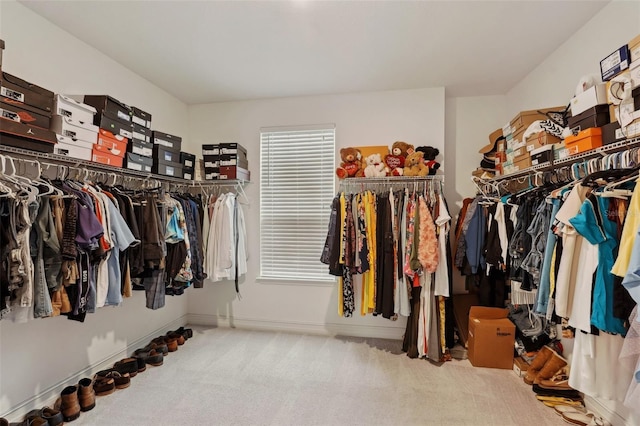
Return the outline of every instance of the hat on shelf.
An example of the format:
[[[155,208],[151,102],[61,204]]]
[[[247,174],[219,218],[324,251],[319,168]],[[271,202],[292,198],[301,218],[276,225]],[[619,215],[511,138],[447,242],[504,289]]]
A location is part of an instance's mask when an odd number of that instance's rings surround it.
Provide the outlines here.
[[[496,151],[497,147],[497,142],[504,138],[502,131],[502,127],[492,132],[489,136],[489,143],[478,151],[482,154],[487,154],[487,153]]]

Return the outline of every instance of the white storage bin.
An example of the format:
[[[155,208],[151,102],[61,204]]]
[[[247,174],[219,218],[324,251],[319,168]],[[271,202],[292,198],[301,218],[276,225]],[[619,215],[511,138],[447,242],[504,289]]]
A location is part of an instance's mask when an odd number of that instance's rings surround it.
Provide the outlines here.
[[[94,117],[97,111],[94,107],[85,104],[63,95],[57,94],[54,101],[54,114],[66,117],[75,120],[88,123],[93,123]]]

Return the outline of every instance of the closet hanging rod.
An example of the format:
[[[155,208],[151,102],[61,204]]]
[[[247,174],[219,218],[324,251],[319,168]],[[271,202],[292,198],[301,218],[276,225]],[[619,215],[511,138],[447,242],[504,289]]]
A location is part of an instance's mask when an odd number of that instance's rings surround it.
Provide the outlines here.
[[[555,169],[562,166],[566,166],[575,163],[584,161],[584,160],[598,157],[632,148],[640,144],[640,137],[636,137],[629,139],[613,143],[585,152],[570,156],[569,157],[551,162],[547,162],[521,170],[517,172],[502,176],[498,176],[487,180],[491,182],[514,179],[523,177],[538,171],[546,171]]]
[[[433,175],[429,176],[413,176],[409,177],[405,176],[398,176],[376,177],[362,177],[348,178],[340,180],[341,185],[343,183],[347,184],[351,183],[355,184],[364,183],[412,183],[417,182],[440,181],[444,181],[444,175]]]

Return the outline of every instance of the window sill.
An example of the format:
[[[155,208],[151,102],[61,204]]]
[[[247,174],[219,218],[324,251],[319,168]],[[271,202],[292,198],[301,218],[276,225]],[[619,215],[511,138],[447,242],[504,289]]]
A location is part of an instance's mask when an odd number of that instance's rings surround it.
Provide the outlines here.
[[[267,277],[262,277],[260,276],[256,278],[256,282],[261,283],[272,285],[281,285],[302,287],[307,286],[312,286],[327,287],[335,285],[336,279],[321,280],[313,279],[306,279],[308,280],[300,279],[285,278]]]

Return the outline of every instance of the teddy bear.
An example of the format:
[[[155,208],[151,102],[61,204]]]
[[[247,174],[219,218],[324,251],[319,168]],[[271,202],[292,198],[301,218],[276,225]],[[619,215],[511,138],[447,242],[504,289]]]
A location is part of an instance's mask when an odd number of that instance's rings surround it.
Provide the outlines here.
[[[389,154],[386,155],[384,160],[386,165],[389,170],[389,176],[399,176],[403,175],[403,170],[405,162],[406,156],[414,150],[414,146],[405,142],[401,141],[397,141],[393,143],[393,144]]]
[[[361,163],[362,157],[361,152],[356,148],[350,147],[340,149],[341,164],[336,170],[336,174],[339,179],[343,179],[351,177],[359,177],[363,176],[362,161]]]
[[[416,151],[423,152],[423,159],[424,163],[429,169],[429,175],[435,175],[437,170],[440,168],[440,163],[434,159],[439,155],[439,151],[437,148],[429,146],[416,147]]]
[[[424,164],[423,157],[424,153],[420,151],[416,151],[408,155],[405,161],[404,172],[404,176],[427,176],[429,173],[429,168]]]
[[[379,153],[374,153],[366,157],[365,161],[367,165],[364,169],[364,177],[383,177],[387,176],[388,170]]]

